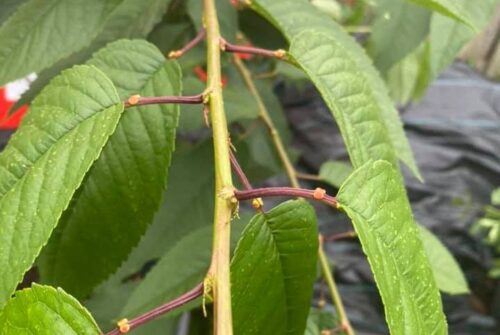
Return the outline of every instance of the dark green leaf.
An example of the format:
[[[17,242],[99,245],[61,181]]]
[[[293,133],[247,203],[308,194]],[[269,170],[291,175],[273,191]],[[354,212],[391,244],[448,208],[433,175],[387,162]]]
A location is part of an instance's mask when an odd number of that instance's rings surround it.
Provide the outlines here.
[[[53,285],[60,286],[77,297],[86,297],[94,287],[117,269],[137,243],[158,210],[167,179],[167,172],[174,146],[178,114],[178,105],[153,105],[126,109],[115,131],[75,196],[72,204],[64,214],[58,227],[43,254],[40,269],[43,280]],[[122,100],[137,93],[143,96],[180,95],[180,69],[175,62],[167,61],[154,45],[140,40],[122,40],[110,44],[95,54],[89,62],[104,72],[114,83]]]
[[[352,220],[364,251],[367,256],[384,304],[386,318],[391,334],[447,334],[447,324],[442,308],[441,299],[434,279],[433,274],[412,215],[410,206],[406,199],[405,190],[399,180],[399,174],[389,162],[378,161],[367,163],[352,174],[340,189],[337,198],[341,207]]]
[[[31,334],[42,335],[66,335],[70,334],[87,335],[98,335],[102,334],[92,317],[84,307],[80,305],[78,301],[60,289],[35,284],[30,288],[16,292],[15,296],[9,300],[6,306],[0,314],[0,335],[27,335]]]
[[[114,0],[110,1],[92,0],[72,0],[78,4],[81,3],[91,7],[89,15],[96,15],[95,9],[103,5],[92,7],[94,3],[118,3],[112,12],[106,12],[107,16],[94,36],[79,47],[64,50],[68,52],[56,54],[51,62],[42,67],[38,63],[40,57],[45,59],[44,53],[46,49],[52,49],[52,45],[45,45],[44,40],[40,41],[40,46],[43,50],[39,53],[34,53],[27,56],[37,64],[38,69],[49,67],[38,74],[38,78],[10,111],[11,113],[24,104],[29,103],[50,80],[64,69],[76,64],[82,64],[91,57],[93,53],[111,42],[121,38],[145,38],[148,34],[159,21],[166,11],[166,7],[171,0]],[[49,21],[47,29],[58,38],[58,31],[65,31],[64,39],[80,40],[86,36],[76,28],[76,35],[72,36],[65,26],[57,30]],[[86,25],[82,15],[77,9],[79,5],[72,9],[76,11],[78,18],[74,24],[63,20],[64,24],[72,25],[81,24]],[[29,0],[33,2],[58,2],[63,6],[74,6],[71,1],[54,0],[48,1]],[[23,64],[21,69],[25,69]]]
[[[233,317],[234,332],[241,335],[250,334],[304,334],[314,281],[316,276],[316,265],[318,248],[317,227],[314,209],[304,200],[294,200],[282,204],[268,212],[256,215],[244,231],[241,239],[238,243],[231,266]]]
[[[291,42],[290,55],[303,68],[319,90],[333,114],[341,130],[352,162],[356,168],[370,159],[384,158],[396,165],[397,156],[409,166],[416,176],[420,176],[409,145],[403,130],[399,116],[388,95],[384,84],[359,45],[332,20],[305,0],[254,0],[251,5],[255,10],[268,19],[284,33]]]
[[[16,11],[18,7],[19,7],[23,4],[29,0],[0,0],[0,26]]]
[[[424,39],[428,35],[431,15],[429,11],[416,5],[399,0],[379,0],[379,4],[376,10],[376,19],[373,25],[370,42],[370,51],[375,64],[382,73],[386,73],[392,66],[404,57],[410,52],[418,47]]]
[[[339,188],[342,184],[352,172],[352,166],[344,162],[338,161],[328,161],[323,163],[320,169],[319,173],[319,177],[325,182],[335,187]]]
[[[110,15],[124,0],[99,1],[95,0],[69,1],[51,0],[30,0],[19,8],[0,29],[0,38],[2,42],[0,46],[0,84],[22,77],[32,72],[36,72],[49,66],[57,61],[86,46],[98,34],[104,23]]]
[[[64,72],[50,83],[35,100],[20,127],[0,156],[0,237],[0,307],[5,302],[21,279],[23,274],[31,265],[43,246],[48,240],[51,233],[89,169],[100,154],[102,149],[115,129],[123,110],[123,105],[112,83],[103,73],[93,66],[78,66]]]
[[[430,263],[436,283],[439,289],[444,292],[452,295],[469,293],[468,285],[463,273],[454,257],[435,235],[423,226],[419,226],[420,237],[422,241]]]

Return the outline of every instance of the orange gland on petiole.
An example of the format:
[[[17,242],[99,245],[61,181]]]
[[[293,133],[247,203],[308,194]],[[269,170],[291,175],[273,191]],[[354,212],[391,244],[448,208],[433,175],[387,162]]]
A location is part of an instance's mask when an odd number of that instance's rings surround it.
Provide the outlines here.
[[[120,333],[128,333],[130,330],[130,325],[128,319],[124,318],[117,322],[118,330],[119,328]]]
[[[263,206],[263,202],[262,198],[256,198],[252,200],[252,207],[255,209],[261,209]]]
[[[129,97],[127,101],[129,105],[134,106],[132,105],[137,105],[139,103],[141,96],[137,94],[135,95],[133,95]]]
[[[318,187],[318,188],[315,189],[313,193],[313,198],[316,200],[323,200],[326,194],[326,191],[323,189]]]

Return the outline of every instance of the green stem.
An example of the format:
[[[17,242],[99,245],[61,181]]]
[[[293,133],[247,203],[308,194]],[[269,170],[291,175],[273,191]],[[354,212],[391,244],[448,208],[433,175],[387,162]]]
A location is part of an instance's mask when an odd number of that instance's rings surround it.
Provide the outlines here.
[[[274,145],[292,186],[297,188],[300,187],[295,169],[285,149],[283,142],[261,97],[255,85],[250,72],[238,56],[234,57],[234,62],[244,81],[248,89],[256,101],[259,111],[259,116],[267,127]]]
[[[329,288],[332,298],[334,304],[339,318],[342,329],[347,335],[354,335],[354,332],[347,317],[342,301],[335,282],[332,276],[326,255],[323,249],[323,243],[320,243],[319,254],[320,263],[323,276]]]
[[[232,194],[233,189],[229,153],[229,138],[223,102],[221,80],[220,45],[220,36],[218,19],[214,0],[204,0],[204,20],[206,27],[207,55],[207,72],[208,76],[207,87],[207,95],[213,135],[215,162],[215,203],[212,259],[206,282],[210,283],[214,304],[214,335],[232,335],[232,320],[230,278],[230,224],[233,208],[232,199],[223,194]]]

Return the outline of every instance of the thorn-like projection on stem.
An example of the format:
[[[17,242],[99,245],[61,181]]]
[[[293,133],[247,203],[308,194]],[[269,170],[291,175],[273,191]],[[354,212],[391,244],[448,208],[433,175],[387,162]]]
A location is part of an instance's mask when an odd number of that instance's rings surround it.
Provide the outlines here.
[[[198,44],[205,38],[206,34],[205,29],[201,29],[195,37],[182,48],[178,50],[174,50],[169,53],[168,56],[169,59],[177,59],[184,55],[186,53],[193,48]]]
[[[232,53],[239,53],[257,55],[285,60],[287,59],[287,52],[282,49],[275,50],[271,50],[260,48],[249,46],[245,46],[233,44],[226,41],[225,39],[221,38],[220,43],[221,50]]]

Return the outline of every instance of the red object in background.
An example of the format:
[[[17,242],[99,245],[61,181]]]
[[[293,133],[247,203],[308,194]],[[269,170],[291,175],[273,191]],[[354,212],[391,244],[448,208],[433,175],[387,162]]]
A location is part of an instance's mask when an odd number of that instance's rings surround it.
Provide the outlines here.
[[[207,76],[208,78],[206,71],[200,66],[196,66],[193,70],[193,71],[199,79],[203,82],[207,82]],[[222,76],[221,81],[222,86],[223,88],[226,86],[227,82],[227,78],[224,76]]]
[[[9,109],[14,105],[16,101],[7,100],[5,88],[0,88],[0,129],[16,129],[18,126],[22,118],[26,112],[28,108],[26,105],[22,106],[12,115],[8,115]]]

